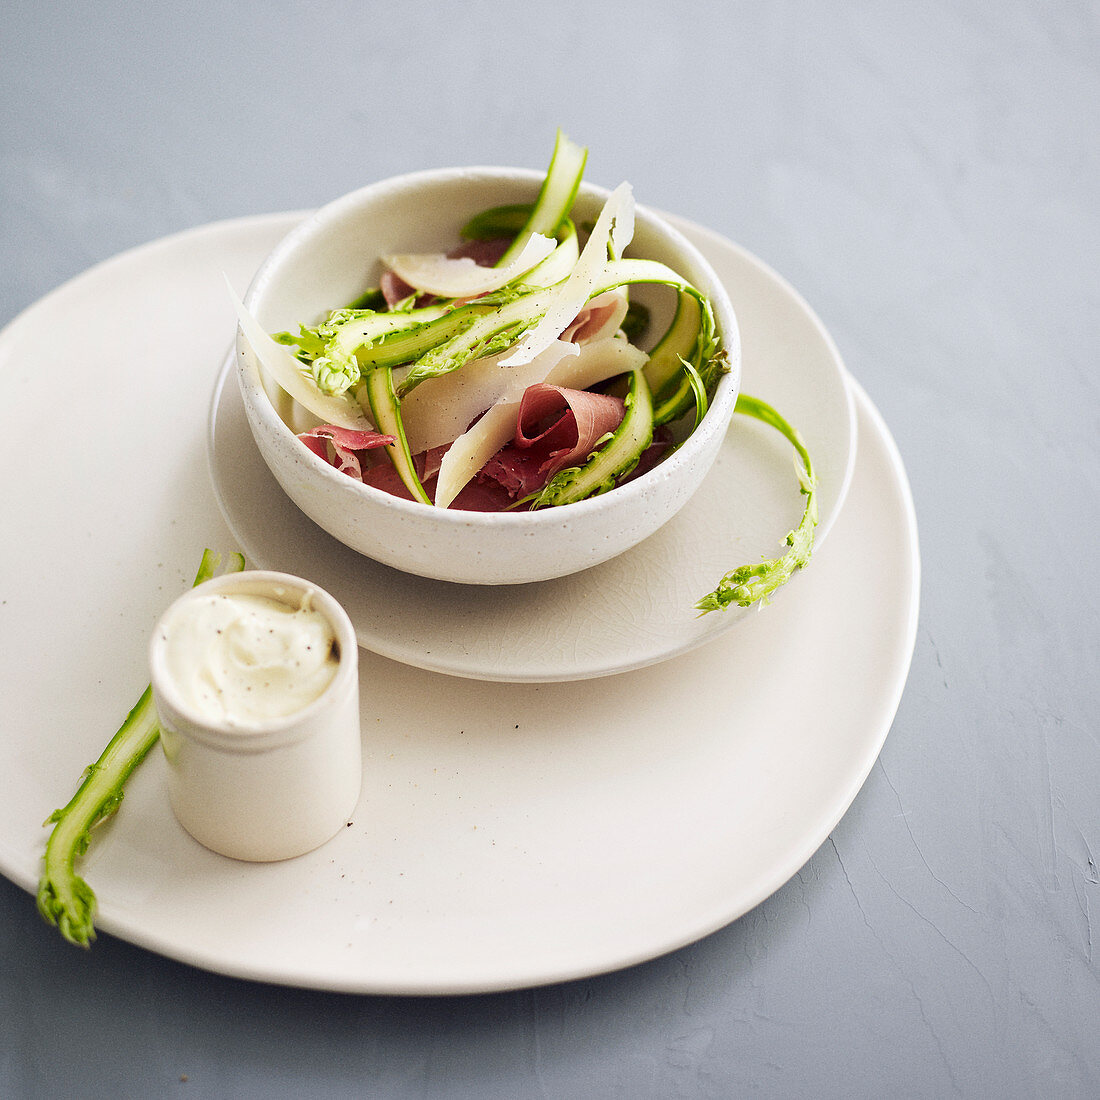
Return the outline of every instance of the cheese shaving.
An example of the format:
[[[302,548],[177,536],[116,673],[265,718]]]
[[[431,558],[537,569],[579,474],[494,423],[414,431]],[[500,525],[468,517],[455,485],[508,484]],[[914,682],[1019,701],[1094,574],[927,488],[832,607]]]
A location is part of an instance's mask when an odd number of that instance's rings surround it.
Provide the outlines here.
[[[469,257],[453,258],[441,253],[416,253],[382,256],[383,263],[409,285],[421,292],[448,298],[469,298],[496,290],[529,271],[549,255],[557,245],[553,239],[537,233],[532,233],[515,259],[502,267],[482,267]]]
[[[608,251],[618,258],[632,238],[634,230],[634,201],[630,183],[623,182],[612,192],[603,208],[572,272],[559,286],[550,305],[541,319],[502,362],[506,366],[517,366],[530,361],[558,338],[587,302],[608,262]]]

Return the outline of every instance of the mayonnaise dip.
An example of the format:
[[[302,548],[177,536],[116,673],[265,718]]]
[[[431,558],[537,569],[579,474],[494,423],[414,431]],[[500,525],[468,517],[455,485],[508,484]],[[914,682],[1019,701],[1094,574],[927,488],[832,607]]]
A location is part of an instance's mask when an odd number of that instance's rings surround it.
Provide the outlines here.
[[[322,695],[336,674],[340,658],[334,632],[327,618],[312,607],[309,592],[286,591],[288,602],[267,596],[237,592],[205,594],[200,590],[176,605],[160,624],[164,668],[181,702],[207,722],[243,728],[297,713]]]

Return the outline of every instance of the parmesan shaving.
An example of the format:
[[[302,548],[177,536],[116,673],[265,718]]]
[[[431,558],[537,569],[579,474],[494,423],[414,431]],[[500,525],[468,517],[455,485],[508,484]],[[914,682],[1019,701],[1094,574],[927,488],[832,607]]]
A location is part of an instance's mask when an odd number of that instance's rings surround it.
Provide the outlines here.
[[[634,201],[630,183],[623,182],[612,192],[602,210],[573,270],[557,289],[553,300],[543,316],[503,362],[504,366],[517,366],[529,361],[554,342],[574,319],[587,302],[608,262],[608,246],[613,256],[619,257],[634,235]]]
[[[532,233],[515,259],[501,267],[482,267],[469,257],[452,258],[440,253],[397,254],[382,257],[383,263],[408,284],[421,292],[449,298],[468,298],[496,290],[529,271],[548,256],[556,246],[556,241],[541,234]]]

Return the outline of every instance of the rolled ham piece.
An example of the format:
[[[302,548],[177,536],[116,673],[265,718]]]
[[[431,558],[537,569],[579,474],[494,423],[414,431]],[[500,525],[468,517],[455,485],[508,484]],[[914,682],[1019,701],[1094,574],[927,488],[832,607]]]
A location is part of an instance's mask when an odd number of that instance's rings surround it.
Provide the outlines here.
[[[560,470],[583,463],[595,448],[598,441],[617,427],[624,414],[624,404],[621,398],[546,384],[538,384],[528,388],[520,404],[519,418],[513,440],[492,457],[478,475],[478,481],[495,481],[506,489],[511,498],[516,499],[538,491]]]

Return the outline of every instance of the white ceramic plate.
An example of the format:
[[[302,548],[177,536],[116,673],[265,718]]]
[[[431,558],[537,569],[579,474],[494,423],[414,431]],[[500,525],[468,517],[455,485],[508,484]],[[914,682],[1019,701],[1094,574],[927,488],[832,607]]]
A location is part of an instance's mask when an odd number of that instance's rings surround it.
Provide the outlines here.
[[[366,652],[361,655],[362,718],[366,755],[364,795],[351,824],[329,846],[274,866],[239,864],[205,851],[176,824],[164,796],[164,761],[154,753],[133,779],[120,814],[101,829],[81,868],[100,896],[100,929],[197,966],[247,978],[344,991],[438,993],[505,989],[599,973],[656,956],[719,928],[766,898],[805,862],[844,813],[876,758],[901,696],[914,642],[919,584],[915,520],[904,472],[888,433],[864,395],[858,394],[861,445],[848,499],[829,539],[790,597],[691,653],[636,672],[575,683],[488,683],[434,674]],[[283,215],[222,223],[139,248],[93,269],[42,300],[0,333],[0,396],[8,415],[0,447],[3,514],[21,517],[16,536],[0,540],[0,692],[8,718],[0,727],[0,871],[30,891],[38,877],[48,812],[64,802],[147,681],[146,643],[156,615],[189,581],[204,545],[232,545],[210,488],[204,455],[206,406],[233,322],[221,271],[241,285],[294,218]],[[74,371],[79,404],[64,422],[60,379]]]
[[[693,607],[732,567],[781,555],[783,537],[798,523],[802,507],[790,447],[777,433],[745,417],[736,416],[713,469],[699,491],[673,520],[637,547],[600,566],[557,580],[522,586],[491,587],[448,584],[401,573],[350,550],[309,520],[286,496],[263,461],[250,432],[230,356],[216,387],[211,416],[211,467],[215,490],[228,524],[252,565],[308,576],[332,593],[348,611],[362,647],[421,668],[485,680],[528,682],[584,679],[639,668],[686,652],[726,631],[749,614],[737,608],[700,617]],[[720,237],[680,219],[670,218],[706,256],[728,289],[738,315],[743,347],[743,391],[767,399],[800,429],[807,441],[821,485],[816,543],[820,548],[844,501],[856,452],[855,418],[843,364],[827,332],[797,293],[759,260]]]

